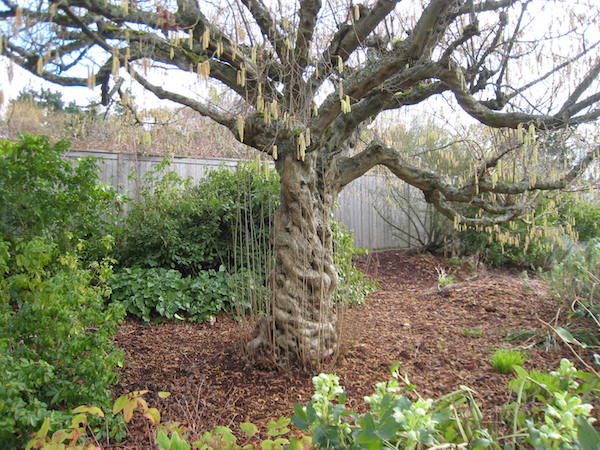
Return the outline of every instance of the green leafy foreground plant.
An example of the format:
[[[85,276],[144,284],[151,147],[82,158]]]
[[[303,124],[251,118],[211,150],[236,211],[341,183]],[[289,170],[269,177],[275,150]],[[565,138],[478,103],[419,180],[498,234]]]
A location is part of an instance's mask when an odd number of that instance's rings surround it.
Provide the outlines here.
[[[376,385],[374,394],[364,398],[371,409],[361,416],[345,407],[346,395],[337,375],[323,374],[313,377],[315,391],[311,401],[306,406],[294,405],[296,415],[291,419],[283,417],[268,424],[264,433],[269,437],[258,440],[259,427],[249,422],[239,424],[239,432],[235,433],[231,428],[221,426],[195,437],[178,423],[160,423],[160,414],[156,408],[150,408],[143,397],[148,391],[138,391],[126,394],[117,399],[111,411],[115,414],[121,413],[128,423],[136,412],[149,419],[148,426],[155,427],[154,439],[161,450],[217,449],[234,450],[255,448],[300,450],[305,449],[446,449],[455,448],[512,450],[531,447],[537,450],[573,449],[594,450],[600,447],[600,437],[592,426],[591,407],[585,400],[598,396],[600,379],[593,373],[578,371],[565,358],[554,372],[526,371],[516,366],[517,378],[510,382],[509,387],[517,393],[517,399],[506,406],[506,420],[513,428],[509,435],[498,436],[485,424],[480,410],[470,389],[465,386],[436,400],[421,398],[408,380],[399,378],[398,365],[391,368],[391,380]],[[88,414],[102,414],[98,409],[75,408],[73,423],[68,429],[57,431],[52,437],[48,437],[48,422],[44,424],[30,443],[30,448],[74,448],[75,440],[63,447],[51,446],[64,443],[76,436],[71,432],[74,428],[78,430],[78,448],[91,448],[84,445],[97,442],[84,426]],[[304,434],[290,431],[291,422]],[[169,393],[159,393],[159,397],[165,397]]]
[[[390,381],[377,384],[373,395],[364,398],[370,407],[370,411],[361,416],[345,408],[346,395],[341,387],[337,376],[322,374],[312,379],[316,389],[312,399],[306,407],[295,405],[295,416],[292,421],[299,429],[311,433],[313,442],[319,448],[342,449],[376,449],[385,448],[408,449],[432,447],[448,443],[470,444],[475,448],[484,448],[492,443],[488,432],[482,425],[482,415],[472,396],[472,391],[465,387],[442,397],[438,400],[424,399],[414,392],[414,386],[405,378],[405,388],[401,388],[396,364],[391,370],[392,377]],[[409,390],[419,398],[412,402],[406,395]]]
[[[516,401],[507,406],[512,416],[513,431],[512,442],[514,447],[520,438],[526,437],[535,450],[577,448],[588,450],[600,448],[600,436],[592,425],[595,419],[591,417],[592,405],[585,402],[597,397],[600,392],[600,380],[596,374],[577,370],[569,360],[562,359],[558,370],[547,373],[538,371],[528,372],[520,367],[514,367],[518,377],[509,383],[509,387],[517,394]]]
[[[507,374],[513,371],[514,368],[523,364],[526,360],[525,356],[522,352],[508,349],[497,349],[494,353],[491,360],[492,367],[499,373]]]
[[[113,367],[122,365],[123,355],[110,340],[125,312],[120,304],[112,304],[105,308],[104,300],[108,293],[104,284],[112,269],[107,262],[96,263],[85,269],[76,254],[60,254],[55,243],[37,237],[27,241],[18,241],[14,246],[0,239],[0,386],[0,442],[9,448],[16,448],[27,439],[28,433],[39,427],[47,417],[57,426],[70,419],[64,407],[91,402],[99,406],[107,406],[112,402],[109,387],[117,381],[118,374]],[[118,426],[112,430],[118,432]]]
[[[584,401],[599,394],[598,377],[593,373],[577,371],[568,360],[562,360],[558,370],[550,373],[536,372],[528,373],[519,367],[515,367],[518,377],[509,386],[518,392],[517,400],[508,406],[507,420],[513,427],[512,434],[505,436],[498,436],[484,424],[481,412],[475,401],[471,390],[463,386],[458,390],[436,400],[420,398],[407,378],[400,380],[396,366],[391,369],[392,379],[386,383],[378,383],[374,394],[364,399],[370,406],[369,413],[359,415],[345,407],[346,396],[337,376],[322,374],[314,378],[315,392],[311,402],[306,406],[295,405],[296,415],[292,422],[301,430],[310,432],[313,443],[317,448],[340,449],[404,449],[427,448],[515,449],[530,445],[537,450],[576,448],[587,450],[600,448],[600,437],[591,424],[596,420],[591,417],[592,406]],[[407,397],[410,392],[417,399],[412,401]]]

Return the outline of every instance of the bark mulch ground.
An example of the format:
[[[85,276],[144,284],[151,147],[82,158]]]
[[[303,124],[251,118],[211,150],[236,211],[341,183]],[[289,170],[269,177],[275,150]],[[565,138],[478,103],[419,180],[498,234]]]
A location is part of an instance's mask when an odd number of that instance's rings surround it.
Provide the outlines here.
[[[559,318],[560,305],[549,297],[546,286],[541,281],[524,279],[518,272],[490,270],[456,270],[440,257],[402,251],[387,251],[363,257],[358,264],[368,278],[379,282],[379,289],[369,296],[365,304],[348,307],[343,318],[344,343],[341,356],[335,365],[320,370],[339,375],[348,395],[347,405],[358,411],[365,411],[363,396],[372,394],[375,382],[389,380],[389,366],[400,360],[400,372],[406,374],[422,396],[435,398],[465,385],[473,389],[488,421],[498,421],[502,406],[509,398],[507,386],[510,376],[496,373],[489,363],[491,353],[499,347],[528,346],[526,368],[555,369],[563,356],[575,361],[569,350],[555,341],[544,322],[555,323]],[[236,429],[239,423],[250,421],[260,426],[277,417],[293,415],[293,403],[308,403],[313,392],[311,378],[315,374],[293,369],[279,369],[264,361],[252,361],[243,352],[243,343],[251,331],[249,325],[221,316],[214,324],[166,323],[148,326],[129,319],[121,326],[115,339],[126,354],[126,363],[114,394],[143,389],[152,391],[147,396],[150,404],[161,411],[163,421],[177,421],[193,432],[207,431],[220,424]],[[132,422],[128,440],[115,447],[134,448],[151,448],[143,423]],[[537,331],[536,337],[516,342],[505,340],[507,336],[519,330]],[[438,289],[438,274],[441,269],[453,274],[458,282]],[[159,400],[155,394],[167,390],[172,396]]]

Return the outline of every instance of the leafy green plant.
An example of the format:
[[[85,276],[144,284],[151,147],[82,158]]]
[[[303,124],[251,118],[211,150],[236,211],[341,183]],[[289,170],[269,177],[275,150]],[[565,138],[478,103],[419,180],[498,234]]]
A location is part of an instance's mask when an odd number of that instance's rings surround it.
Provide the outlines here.
[[[73,163],[63,157],[70,145],[66,140],[51,144],[47,137],[23,134],[18,141],[0,140],[0,228],[0,232],[7,240],[24,239],[43,234],[57,242],[62,249],[71,249],[84,241],[87,254],[106,255],[105,235],[114,232],[114,221],[124,200],[113,188],[99,182],[99,170],[92,158],[85,158]]]
[[[405,388],[401,388],[401,382],[396,366],[391,369],[392,377],[390,381],[376,384],[374,394],[365,398],[370,407],[369,412],[359,415],[345,407],[346,394],[339,384],[339,379],[334,375],[321,374],[313,378],[315,393],[305,408],[295,404],[295,414],[292,422],[301,430],[310,431],[313,442],[319,448],[344,449],[379,448],[396,448],[409,449],[438,446],[442,449],[444,444],[470,444],[475,448],[482,448],[490,442],[489,433],[482,426],[482,416],[469,390],[464,388],[436,400],[420,398],[412,402],[405,394],[408,390],[415,394],[414,387],[408,380],[404,379]]]
[[[222,271],[209,270],[200,272],[194,277],[182,277],[181,273],[176,270],[160,268],[145,268],[136,267],[121,269],[112,275],[109,281],[112,291],[111,299],[123,305],[128,312],[139,317],[146,322],[150,321],[153,315],[171,319],[188,319],[192,321],[203,321],[228,309],[235,278]]]
[[[507,374],[513,371],[516,366],[520,366],[525,362],[526,358],[522,352],[508,349],[497,349],[492,356],[491,361],[492,366],[496,371],[500,373]]]
[[[359,304],[363,302],[367,295],[377,289],[377,283],[365,279],[363,273],[357,269],[352,260],[354,254],[365,254],[367,251],[363,249],[355,249],[353,242],[353,233],[345,226],[337,221],[333,221],[332,228],[334,247],[334,264],[336,265],[339,283],[334,295],[334,301]]]
[[[571,252],[564,260],[554,266],[547,276],[555,296],[575,306],[578,311],[585,315],[589,315],[597,325],[594,331],[596,336],[600,336],[600,310],[597,305],[600,304],[600,239],[593,239]]]
[[[585,398],[596,398],[600,390],[599,385],[600,380],[597,374],[577,370],[570,361],[562,359],[558,369],[549,373],[537,371],[528,372],[519,366],[515,367],[517,378],[509,383],[509,387],[517,394],[517,400],[508,406],[512,416],[513,432],[512,441],[514,447],[518,437],[524,437],[535,450],[573,448],[592,449],[600,447],[600,434],[591,426],[595,420],[591,415],[592,405],[585,402]]]
[[[86,268],[75,254],[59,254],[57,244],[38,237],[27,240],[19,240],[12,246],[0,239],[0,380],[3,387],[0,391],[0,441],[9,446],[16,446],[24,442],[29,432],[40,426],[48,416],[56,426],[69,419],[64,407],[91,402],[103,407],[111,403],[110,386],[118,380],[118,374],[113,368],[122,365],[123,355],[110,340],[125,312],[120,304],[112,304],[105,308],[104,301],[108,293],[105,283],[111,272],[111,265],[106,262],[95,263]]]
[[[171,172],[159,176],[168,166],[167,160],[142,180],[141,200],[133,204],[119,236],[117,257],[123,266],[161,267],[175,269],[186,275],[193,275],[204,269],[216,270],[222,265],[228,269],[265,267],[265,245],[268,241],[271,217],[278,203],[278,185],[275,172],[265,173],[252,164],[241,164],[236,170],[220,169],[211,171],[194,186]],[[248,252],[235,242],[247,230],[252,235],[250,240],[258,244]]]

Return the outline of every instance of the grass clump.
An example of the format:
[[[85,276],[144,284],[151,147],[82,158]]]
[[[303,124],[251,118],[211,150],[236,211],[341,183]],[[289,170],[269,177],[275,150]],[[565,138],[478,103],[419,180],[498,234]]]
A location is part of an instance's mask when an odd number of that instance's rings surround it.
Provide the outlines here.
[[[480,329],[476,328],[467,328],[462,331],[463,336],[464,336],[468,338],[478,338],[482,336],[484,332]]]
[[[508,349],[497,349],[494,353],[491,360],[492,367],[498,372],[503,374],[507,374],[512,372],[515,366],[520,366],[525,362],[526,358],[522,352],[514,350]]]

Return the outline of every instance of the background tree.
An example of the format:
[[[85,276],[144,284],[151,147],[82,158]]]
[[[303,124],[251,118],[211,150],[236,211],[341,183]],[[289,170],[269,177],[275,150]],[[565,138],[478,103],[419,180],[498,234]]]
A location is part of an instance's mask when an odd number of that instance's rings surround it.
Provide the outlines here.
[[[64,86],[101,86],[103,102],[123,91],[122,84],[130,78],[158,97],[186,105],[231,130],[238,140],[273,157],[281,179],[281,206],[274,219],[273,242],[277,259],[271,280],[273,296],[271,317],[260,324],[250,348],[267,346],[281,363],[295,359],[311,364],[333,356],[338,348],[337,322],[330,295],[338,282],[333,264],[330,219],[336,196],[343,187],[378,164],[387,167],[394,175],[423,191],[426,200],[457,224],[489,226],[525,215],[534,197],[498,202],[497,198],[562,188],[573,181],[597,155],[599,145],[591,138],[575,162],[561,172],[534,176],[534,170],[508,171],[503,166],[520,157],[536,168],[536,135],[595,121],[600,114],[598,35],[599,6],[591,0],[578,2],[522,0],[442,0],[418,1],[376,0],[361,4],[299,0],[290,3],[241,0],[221,6],[212,2],[184,0],[163,3],[122,0],[60,0],[56,1],[0,0],[4,20],[2,52],[9,60],[46,79]],[[416,107],[440,109],[449,103],[459,121],[468,116],[489,127],[515,130],[511,143],[473,155],[470,170],[450,178],[405,160],[393,142],[371,141],[353,155],[357,133],[361,127],[390,110],[402,110]],[[239,105],[233,110],[223,110],[207,96],[209,79],[239,95]],[[197,74],[198,82],[192,87],[174,78],[170,69]],[[454,205],[467,202],[478,210],[473,217],[464,216]],[[156,77],[158,68],[169,69],[168,76]]]

